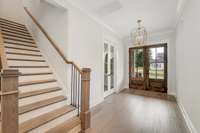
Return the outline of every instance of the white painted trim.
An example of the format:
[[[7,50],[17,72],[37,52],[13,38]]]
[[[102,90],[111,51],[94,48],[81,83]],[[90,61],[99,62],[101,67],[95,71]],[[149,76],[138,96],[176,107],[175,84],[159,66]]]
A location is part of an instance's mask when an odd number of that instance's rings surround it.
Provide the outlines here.
[[[68,9],[66,8],[61,4],[59,2],[55,0],[46,0],[44,1],[54,6],[55,7],[56,7],[64,11],[66,11]]]
[[[104,98],[100,97],[102,98],[99,98],[95,100],[91,100],[90,104],[90,108],[92,108],[96,106],[104,101]]]
[[[188,133],[198,133],[193,124],[189,117],[189,116],[183,106],[180,101],[179,102],[177,98],[177,101],[178,107],[182,116],[182,118],[185,124],[185,126],[187,129]]]
[[[94,21],[99,24],[106,28],[108,30],[115,35],[120,39],[121,39],[124,37],[116,31],[110,26],[104,22],[102,20],[91,13],[88,13],[90,12],[80,7],[69,1],[65,1],[66,5],[67,6],[71,5],[72,7],[78,10],[86,15]]]

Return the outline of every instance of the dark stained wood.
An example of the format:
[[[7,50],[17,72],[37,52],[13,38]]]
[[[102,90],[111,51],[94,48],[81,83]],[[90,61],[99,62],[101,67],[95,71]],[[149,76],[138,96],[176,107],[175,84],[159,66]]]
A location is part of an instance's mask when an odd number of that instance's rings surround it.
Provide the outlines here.
[[[130,48],[129,49],[129,88],[140,89],[145,90],[158,91],[167,93],[167,44],[154,44],[152,45],[138,46]],[[150,79],[149,76],[149,65],[150,67],[149,60],[149,54],[148,52],[150,48],[157,48],[160,47],[164,47],[164,80],[158,79]],[[143,49],[144,53],[144,78],[140,79],[132,79],[131,76],[131,62],[135,62],[133,61],[135,60],[131,59],[131,55],[134,49]]]

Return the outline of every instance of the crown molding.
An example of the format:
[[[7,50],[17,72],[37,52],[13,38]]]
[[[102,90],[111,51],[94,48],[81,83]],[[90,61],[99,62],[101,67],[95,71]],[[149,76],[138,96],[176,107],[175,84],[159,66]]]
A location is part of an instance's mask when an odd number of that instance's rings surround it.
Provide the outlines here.
[[[82,8],[79,6],[78,6],[72,2],[68,1],[65,1],[66,5],[69,6],[69,5],[74,8],[83,13],[93,20],[94,21],[99,24],[112,33],[117,37],[120,39],[124,38],[123,37],[123,35],[122,35],[116,31],[110,26],[104,22],[99,18],[95,15],[91,13],[87,10]]]
[[[43,0],[46,2],[52,5],[53,5],[53,6],[65,11],[67,10],[65,6],[63,6],[61,2],[58,2],[58,0]]]

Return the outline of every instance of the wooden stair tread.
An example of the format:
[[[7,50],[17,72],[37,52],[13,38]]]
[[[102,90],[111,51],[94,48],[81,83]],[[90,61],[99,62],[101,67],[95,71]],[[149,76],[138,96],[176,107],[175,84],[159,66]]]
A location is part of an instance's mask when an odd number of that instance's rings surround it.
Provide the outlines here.
[[[37,62],[45,62],[45,60],[43,60],[35,59],[37,60],[33,59],[23,59],[11,58],[7,58],[8,60],[19,61],[24,61]]]
[[[20,66],[9,66],[9,68],[49,68],[49,66],[22,66],[18,65]]]
[[[23,53],[15,52],[6,52],[6,54],[11,54],[20,55],[33,56],[42,57],[41,53],[40,55],[36,54]]]
[[[19,98],[23,98],[27,97],[34,96],[38,95],[52,92],[61,90],[61,88],[57,87],[51,87],[53,88],[48,88],[34,91],[27,92],[19,93]]]
[[[25,39],[20,38],[16,37],[3,35],[3,38],[6,40],[14,40],[15,41],[29,43],[34,44],[35,42],[33,40]]]
[[[56,82],[58,80],[54,79],[46,79],[44,80],[37,80],[33,81],[21,82],[20,81],[19,86],[23,86],[36,84],[40,84],[52,82]]]
[[[12,21],[2,18],[0,18],[0,22],[9,23],[15,25],[22,26],[20,27],[25,27],[25,25],[23,24]]]
[[[31,34],[29,33],[27,32],[29,31],[21,30],[15,28],[9,27],[11,26],[0,25],[1,29],[6,29],[19,32],[27,34]]]
[[[24,133],[29,131],[40,126],[42,126],[42,125],[47,123],[57,118],[74,110],[75,110],[75,107],[74,107],[70,105],[66,106],[68,105],[64,106],[51,112],[49,112],[40,116],[34,118],[23,123],[19,125],[19,133]]]
[[[51,104],[52,104],[66,100],[66,97],[62,96],[58,96],[51,98],[44,100],[43,100],[33,103],[19,107],[19,114],[21,114],[32,111],[36,109],[38,109],[42,107],[47,106]]]
[[[20,50],[31,51],[36,52],[40,52],[40,50],[33,49],[21,48],[8,46],[5,46],[5,48],[14,49]]]
[[[32,37],[23,36],[18,34],[14,34],[10,32],[6,32],[2,31],[2,34],[5,36],[10,36],[20,38],[29,40],[34,41]]]
[[[51,129],[44,133],[66,133],[70,131],[70,130],[74,128],[80,124],[81,124],[80,118],[78,117],[74,117],[66,121],[55,127]]]
[[[26,43],[22,43],[12,42],[5,40],[4,41],[5,44],[10,44],[20,46],[24,46],[29,47],[38,48],[36,44],[30,43],[32,44]]]
[[[29,37],[33,37],[28,33],[25,33],[17,31],[15,31],[8,29],[2,29],[0,30],[4,32],[16,34]]]
[[[1,25],[10,27],[15,28],[21,30],[29,31],[25,28],[27,27],[23,27],[12,25],[5,23],[0,23],[0,26],[3,26]]]
[[[19,76],[27,76],[40,75],[45,75],[54,74],[51,72],[42,72],[38,73],[23,73]]]

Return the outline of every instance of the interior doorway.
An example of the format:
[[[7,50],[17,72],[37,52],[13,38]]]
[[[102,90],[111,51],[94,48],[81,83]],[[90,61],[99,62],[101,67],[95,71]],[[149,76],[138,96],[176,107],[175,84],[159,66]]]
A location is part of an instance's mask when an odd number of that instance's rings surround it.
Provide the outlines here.
[[[161,44],[157,45],[151,45],[147,46],[135,47],[129,49],[129,88],[133,88],[138,89],[156,91],[163,92],[167,93],[167,44]]]
[[[114,91],[114,83],[115,85],[114,78],[114,72],[115,66],[114,68],[115,62],[115,51],[114,47],[111,43],[107,42],[105,42],[104,45],[104,97],[105,97],[112,94]]]

